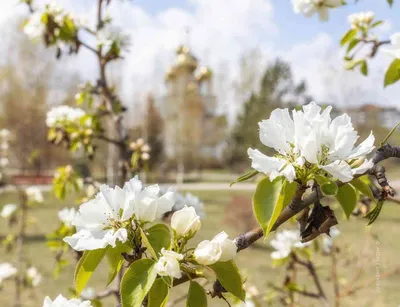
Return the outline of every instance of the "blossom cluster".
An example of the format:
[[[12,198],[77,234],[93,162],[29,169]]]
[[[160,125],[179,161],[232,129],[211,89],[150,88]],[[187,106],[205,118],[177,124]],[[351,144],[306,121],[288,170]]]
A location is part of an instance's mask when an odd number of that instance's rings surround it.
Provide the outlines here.
[[[0,285],[1,287],[1,283],[6,279],[11,277],[17,273],[17,269],[12,265],[9,263],[0,263]]]
[[[392,34],[390,38],[391,44],[393,48],[391,49],[382,49],[382,51],[398,59],[400,59],[400,32],[398,32],[393,34]]]
[[[292,0],[292,3],[294,11],[297,14],[301,13],[307,17],[311,17],[315,14],[318,14],[321,21],[325,21],[329,19],[329,9],[337,7],[343,4],[343,0]]]
[[[284,230],[277,233],[274,239],[270,241],[271,246],[275,249],[271,254],[271,258],[276,260],[279,259],[284,259],[288,257],[291,253],[293,251],[307,247],[311,242],[303,243],[300,240],[298,231],[290,230]]]
[[[65,209],[59,212],[60,219],[66,224],[76,226],[76,233],[70,236],[65,237],[64,241],[77,251],[101,249],[110,246],[115,247],[118,241],[128,244],[137,234],[137,228],[146,229],[147,225],[161,219],[167,213],[172,211],[175,205],[175,194],[169,190],[163,194],[158,185],[152,185],[144,188],[140,180],[135,176],[121,188],[117,186],[113,188],[103,185],[93,199],[81,205],[77,213],[71,209]],[[194,207],[185,206],[172,214],[171,221],[171,226],[174,237],[171,249],[163,249],[156,265],[156,270],[160,276],[171,276],[175,278],[181,278],[180,261],[195,261],[194,264],[210,265],[220,261],[222,262],[230,260],[236,255],[237,247],[234,241],[230,240],[225,232],[221,232],[210,241],[206,240],[198,244],[193,252],[183,252],[183,248],[187,241],[193,237],[201,228],[201,220]]]
[[[47,112],[46,120],[46,124],[49,128],[54,127],[65,122],[78,122],[82,117],[86,115],[85,111],[79,108],[75,108],[64,105],[62,106],[53,107],[49,112]]]
[[[365,173],[373,164],[364,157],[374,149],[375,138],[372,133],[361,143],[355,147],[355,143],[359,137],[351,122],[351,118],[346,114],[339,116],[332,120],[330,114],[332,109],[329,105],[323,110],[313,102],[304,106],[301,111],[293,110],[291,119],[288,109],[277,109],[272,112],[270,118],[259,123],[260,133],[260,139],[263,144],[276,150],[277,154],[273,157],[267,156],[257,150],[249,148],[248,153],[252,163],[252,167],[258,171],[268,174],[271,181],[277,177],[282,176],[291,182],[296,179],[304,183],[320,175],[328,175],[332,178],[345,182],[351,181],[355,175]]]
[[[371,11],[367,11],[369,12],[365,12],[355,13],[348,16],[348,20],[350,24],[353,29],[357,29],[362,28],[360,29],[368,28],[371,24],[375,16],[375,14]]]
[[[71,299],[69,300],[60,294],[53,300],[49,297],[44,298],[43,307],[92,307],[92,305],[90,301],[83,301],[79,299]]]
[[[130,37],[127,33],[123,32],[121,28],[117,26],[109,25],[111,24],[106,24],[97,34],[97,45],[102,47],[104,52],[107,54],[113,52],[118,56],[121,50],[126,50],[131,44]]]

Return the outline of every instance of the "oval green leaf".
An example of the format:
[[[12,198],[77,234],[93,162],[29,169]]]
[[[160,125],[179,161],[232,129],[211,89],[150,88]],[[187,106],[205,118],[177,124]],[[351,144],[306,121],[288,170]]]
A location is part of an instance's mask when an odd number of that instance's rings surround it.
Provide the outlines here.
[[[385,87],[392,84],[396,82],[400,79],[400,59],[396,59],[392,61],[392,62],[385,73],[384,84]]]
[[[162,278],[159,278],[155,280],[155,281],[149,292],[148,299],[148,307],[163,307],[167,304],[169,296],[169,288],[167,284]]]
[[[112,282],[120,270],[124,261],[124,257],[121,254],[125,252],[128,253],[132,250],[127,244],[123,244],[119,242],[118,242],[115,248],[108,248],[106,255],[108,261],[109,267],[109,276],[107,284],[107,286]]]
[[[150,290],[157,276],[155,268],[155,262],[150,259],[141,259],[132,263],[125,273],[121,281],[120,291],[122,306],[125,307],[141,307],[143,301],[147,294]]]
[[[198,283],[194,281],[191,281],[190,284],[186,305],[186,307],[207,307],[207,297],[203,287]]]
[[[263,229],[265,234],[267,234],[268,225],[270,220],[273,215],[276,204],[279,199],[280,193],[283,184],[281,179],[277,179],[272,182],[268,178],[264,178],[258,185],[252,199],[253,205],[253,211],[257,221]]]
[[[349,217],[355,208],[357,201],[357,196],[355,190],[351,185],[347,184],[346,184],[338,188],[338,193],[336,194],[336,198],[340,204],[347,218],[349,218]]]
[[[75,272],[74,278],[75,282],[75,289],[78,296],[85,287],[90,278],[97,267],[105,255],[108,248],[103,249],[99,249],[90,251],[85,251],[83,255],[80,259],[76,267]]]
[[[154,258],[154,259],[158,259],[160,253],[162,248],[169,249],[171,242],[171,236],[170,229],[164,224],[157,224],[146,230],[141,230],[142,239],[143,243]]]
[[[360,191],[362,194],[368,197],[372,200],[374,200],[374,198],[373,194],[369,185],[365,183],[362,179],[358,178],[354,178],[350,183],[353,187]]]
[[[243,301],[245,300],[246,293],[243,288],[243,282],[240,274],[235,262],[233,260],[225,262],[218,262],[209,266],[216,274],[217,278],[220,282],[223,287],[229,292]]]

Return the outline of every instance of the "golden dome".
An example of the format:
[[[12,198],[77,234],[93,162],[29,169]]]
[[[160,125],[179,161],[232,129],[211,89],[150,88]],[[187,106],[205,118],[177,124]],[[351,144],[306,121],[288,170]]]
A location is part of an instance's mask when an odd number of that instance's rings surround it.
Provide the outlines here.
[[[165,75],[165,81],[169,81],[173,80],[176,76],[176,73],[174,69],[172,68],[168,69],[168,70]]]
[[[176,66],[177,67],[184,67],[189,69],[193,72],[197,67],[198,63],[196,58],[190,51],[189,47],[182,45],[177,48],[177,50],[178,60]]]
[[[202,81],[211,79],[212,75],[213,74],[211,69],[207,67],[203,66],[204,67],[201,67],[197,76],[196,77],[198,81]]]

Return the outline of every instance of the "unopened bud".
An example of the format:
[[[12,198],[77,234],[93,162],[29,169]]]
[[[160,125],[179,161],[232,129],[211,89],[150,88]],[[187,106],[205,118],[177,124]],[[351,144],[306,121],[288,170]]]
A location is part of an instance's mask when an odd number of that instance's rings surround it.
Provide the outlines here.
[[[141,158],[141,159],[145,161],[150,159],[150,155],[149,154],[145,152],[146,153],[142,153]]]
[[[136,143],[138,147],[140,147],[144,145],[144,140],[142,138],[138,138],[140,139],[137,139]]]
[[[138,145],[134,142],[131,142],[129,146],[131,150],[136,150],[137,146]]]
[[[151,150],[150,146],[148,144],[144,144],[141,149],[143,153],[144,152],[150,152]]]

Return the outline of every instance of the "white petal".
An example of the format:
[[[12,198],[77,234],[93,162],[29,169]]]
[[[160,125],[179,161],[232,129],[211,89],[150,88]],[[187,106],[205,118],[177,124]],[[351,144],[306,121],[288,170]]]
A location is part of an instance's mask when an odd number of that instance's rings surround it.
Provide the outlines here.
[[[366,173],[368,170],[372,168],[374,164],[373,164],[371,160],[365,160],[359,167],[355,168],[352,169],[352,171],[353,175],[362,174]]]
[[[104,238],[108,231],[114,232],[111,230],[93,231],[89,231],[84,228],[73,235],[63,238],[64,242],[68,243],[72,248],[78,251],[90,250],[94,250],[104,248],[109,244]]]
[[[156,218],[161,218],[166,212],[170,212],[175,202],[174,197],[174,193],[172,192],[167,192],[156,200],[157,206]]]
[[[356,158],[367,155],[368,154],[375,148],[374,144],[375,140],[375,138],[372,132],[372,130],[370,134],[362,143],[361,143],[354,149],[352,151],[349,157],[347,158]]]
[[[332,175],[333,177],[338,179],[343,182],[348,182],[352,180],[353,178],[351,167],[344,161],[340,161],[338,160],[328,165],[322,166],[320,168],[326,171]]]
[[[116,246],[116,242],[117,240],[123,243],[125,243],[127,240],[127,235],[128,237],[127,231],[125,228],[121,228],[116,231],[108,231],[104,237],[104,239],[107,243],[113,247],[114,247]]]
[[[248,150],[248,154],[250,158],[252,161],[252,167],[258,171],[267,174],[274,171],[278,171],[286,164],[285,160],[273,157],[270,157],[265,155],[258,150],[256,150],[249,148]]]
[[[293,182],[296,176],[295,170],[292,164],[288,164],[281,172],[281,173],[289,182]]]

